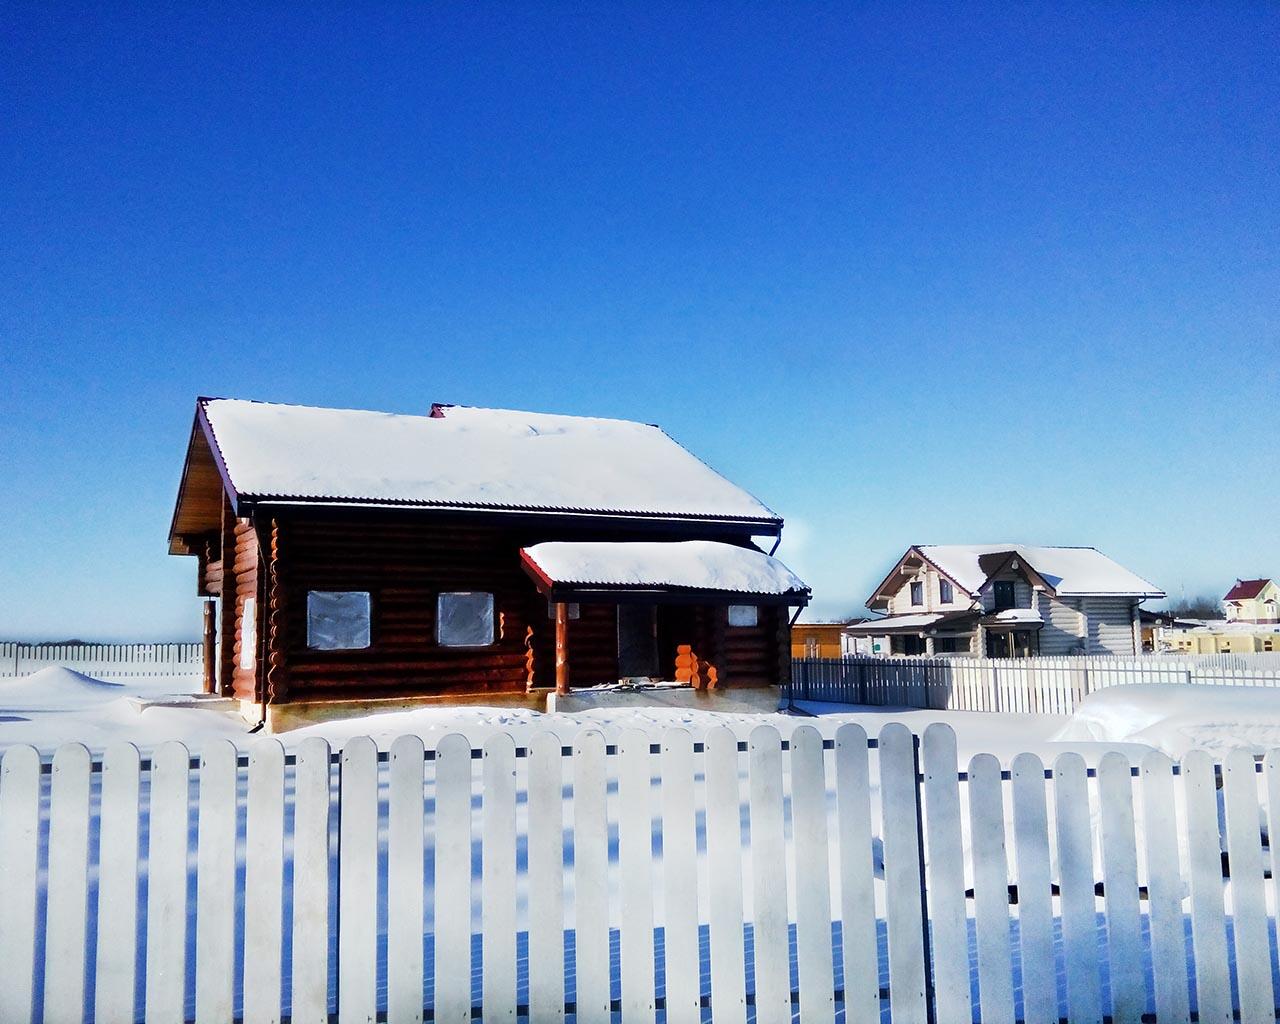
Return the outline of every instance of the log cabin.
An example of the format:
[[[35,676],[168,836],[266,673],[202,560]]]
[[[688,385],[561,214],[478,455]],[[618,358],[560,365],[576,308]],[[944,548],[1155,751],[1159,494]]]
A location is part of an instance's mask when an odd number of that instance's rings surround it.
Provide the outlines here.
[[[541,701],[548,693],[623,681],[662,680],[705,690],[778,686],[789,679],[791,622],[811,596],[805,584],[774,556],[784,521],[759,501],[721,476],[655,426],[628,421],[443,405],[412,415],[202,398],[198,399],[169,538],[171,554],[195,557],[205,615],[206,691],[237,699],[245,713],[271,726],[335,714],[334,706],[403,706],[423,702],[485,703]]]

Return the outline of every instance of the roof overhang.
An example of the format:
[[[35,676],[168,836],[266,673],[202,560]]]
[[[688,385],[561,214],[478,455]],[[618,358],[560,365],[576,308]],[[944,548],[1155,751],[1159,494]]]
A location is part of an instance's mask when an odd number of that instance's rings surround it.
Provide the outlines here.
[[[576,541],[572,542],[548,542],[521,549],[522,566],[540,591],[552,601],[630,603],[697,604],[747,604],[801,607],[808,604],[811,591],[779,561],[756,548],[713,541]]]
[[[957,592],[965,594],[972,598],[976,596],[956,580],[921,551],[919,546],[913,544],[897,562],[894,567],[877,586],[864,605],[868,608],[874,610],[878,604],[884,603],[897,591],[897,587],[889,588],[889,584],[903,574],[903,570],[908,560],[914,557],[932,568],[943,578],[949,581]]]

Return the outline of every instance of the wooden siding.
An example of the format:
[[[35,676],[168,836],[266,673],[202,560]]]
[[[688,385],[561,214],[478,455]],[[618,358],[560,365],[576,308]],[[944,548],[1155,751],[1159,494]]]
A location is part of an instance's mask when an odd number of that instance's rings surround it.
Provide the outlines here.
[[[1077,599],[1057,599],[1042,591],[1040,595],[1039,609],[1045,624],[1040,631],[1039,655],[1048,656],[1061,656],[1084,653],[1084,640],[1080,634],[1080,617]]]
[[[1132,599],[1125,597],[1090,597],[1083,599],[1088,616],[1089,639],[1087,654],[1098,654],[1135,655],[1134,646],[1132,619]]]
[[[254,636],[261,651],[263,608],[260,591],[260,552],[257,535],[249,519],[234,519],[232,535],[234,594],[226,603],[232,610],[229,620],[231,634],[229,646],[224,633],[224,651],[231,651],[230,668],[231,694],[241,700],[260,701],[261,695],[258,685],[259,656],[256,650],[251,667],[242,669],[241,648],[245,605],[248,598],[255,598],[255,617],[257,621]]]

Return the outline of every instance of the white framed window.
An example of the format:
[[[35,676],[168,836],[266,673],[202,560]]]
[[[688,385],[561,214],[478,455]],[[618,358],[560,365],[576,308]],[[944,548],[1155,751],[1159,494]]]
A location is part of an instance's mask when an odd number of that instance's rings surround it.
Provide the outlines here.
[[[256,656],[256,597],[249,597],[244,600],[241,614],[239,667],[243,670],[252,670],[255,664]]]
[[[436,640],[442,646],[475,647],[491,645],[494,641],[494,601],[492,592],[449,592],[439,594],[437,601]]]
[[[344,650],[369,648],[371,641],[371,601],[369,592],[309,591],[307,597],[307,647],[314,650]]]
[[[758,625],[758,607],[754,605],[728,605],[728,625],[736,627],[754,627]]]
[[[568,603],[567,607],[568,611],[568,619],[572,620],[576,620],[580,618],[580,605],[577,603]],[[547,605],[547,616],[549,620],[554,620],[556,616],[556,602],[548,600]]]

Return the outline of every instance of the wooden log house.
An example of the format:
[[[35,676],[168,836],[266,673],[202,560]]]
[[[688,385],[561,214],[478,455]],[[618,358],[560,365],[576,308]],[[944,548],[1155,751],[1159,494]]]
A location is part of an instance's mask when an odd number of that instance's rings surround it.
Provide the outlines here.
[[[638,679],[673,681],[703,688],[776,686],[789,676],[791,613],[809,600],[808,588],[757,541],[775,548],[784,522],[760,502],[722,477],[654,426],[626,421],[437,405],[426,415],[400,415],[200,398],[197,405],[170,534],[170,553],[195,556],[205,609],[206,690],[239,699],[246,713],[265,719],[288,704],[294,719],[308,707],[332,713],[332,702],[486,702],[542,699],[547,692]]]

